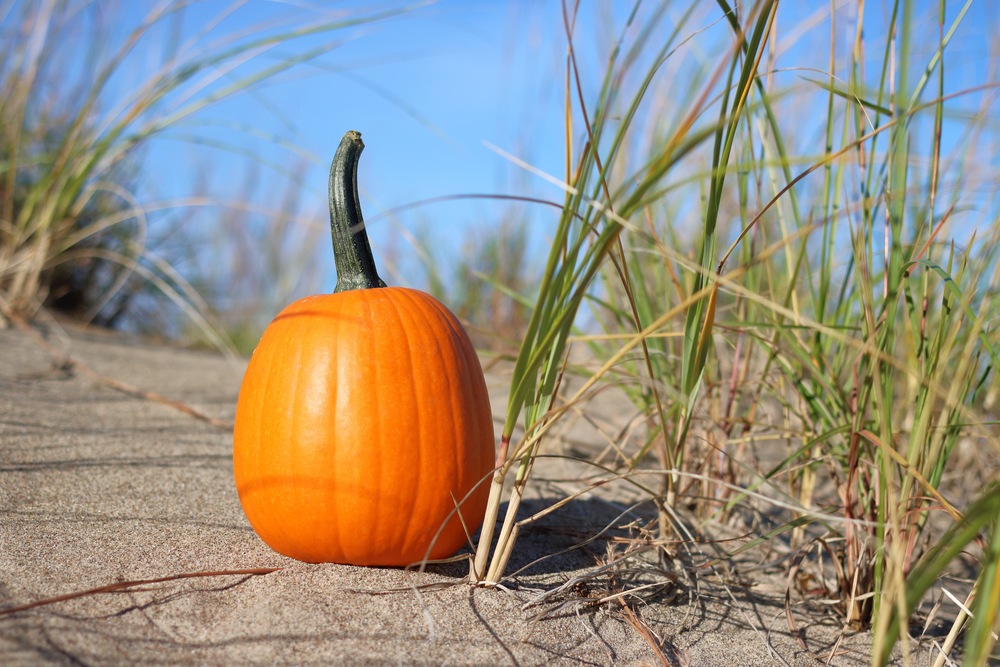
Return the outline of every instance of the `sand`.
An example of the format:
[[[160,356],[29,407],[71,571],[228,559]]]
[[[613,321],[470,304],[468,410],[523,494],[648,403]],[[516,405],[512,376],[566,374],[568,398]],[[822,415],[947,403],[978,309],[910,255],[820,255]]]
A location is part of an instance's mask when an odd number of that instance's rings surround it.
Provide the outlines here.
[[[127,394],[82,367],[68,368],[52,355],[56,349],[103,376],[176,399],[222,422],[232,421],[244,361],[85,330],[49,330],[45,346],[24,330],[0,330],[0,665],[128,665],[137,664],[254,665],[310,664],[545,665],[814,665],[840,642],[830,665],[867,665],[870,640],[866,634],[844,634],[833,615],[796,611],[807,650],[789,631],[784,608],[784,578],[779,568],[752,572],[701,571],[696,579],[659,561],[650,549],[602,570],[610,548],[620,556],[629,543],[603,539],[580,545],[601,526],[626,524],[630,515],[615,520],[633,499],[620,487],[593,492],[524,530],[508,571],[512,573],[502,589],[475,588],[465,582],[466,563],[430,566],[426,572],[296,562],[273,552],[256,537],[242,513],[232,479],[231,433],[158,401]],[[543,509],[573,488],[573,472],[562,461],[541,461],[522,515]],[[160,581],[51,603],[12,613],[3,610],[97,587],[192,573],[248,570],[278,567],[268,574],[221,574]],[[488,383],[498,415],[506,394],[504,373],[492,370]],[[914,645],[916,664],[927,664],[928,647]],[[639,587],[635,595],[613,598],[623,590]]]

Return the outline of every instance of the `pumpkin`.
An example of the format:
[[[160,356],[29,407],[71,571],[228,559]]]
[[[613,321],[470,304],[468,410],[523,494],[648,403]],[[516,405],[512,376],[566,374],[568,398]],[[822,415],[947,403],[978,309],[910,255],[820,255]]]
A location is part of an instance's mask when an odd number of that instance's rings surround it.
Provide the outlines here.
[[[462,546],[483,521],[495,452],[492,414],[480,361],[460,321],[437,299],[413,288],[387,287],[377,274],[357,197],[357,165],[363,146],[359,133],[351,131],[343,138],[332,164],[330,179],[331,224],[338,281],[335,293],[307,297],[285,308],[267,327],[248,364],[238,397],[233,452],[235,482],[241,505],[253,529],[274,551],[303,561],[395,566],[450,556]]]

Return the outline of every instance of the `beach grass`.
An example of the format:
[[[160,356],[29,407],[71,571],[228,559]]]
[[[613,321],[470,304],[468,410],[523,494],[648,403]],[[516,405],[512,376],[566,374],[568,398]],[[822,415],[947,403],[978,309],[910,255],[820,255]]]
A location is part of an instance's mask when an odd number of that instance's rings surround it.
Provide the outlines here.
[[[543,176],[561,185],[564,203],[526,333],[516,360],[486,522],[471,577],[489,586],[501,582],[524,522],[517,513],[546,435],[600,383],[612,383],[626,392],[646,426],[618,444],[613,471],[624,484],[641,479],[658,516],[650,531],[666,545],[741,511],[766,512],[769,539],[782,542],[790,572],[816,568],[809,581],[823,581],[818,592],[850,629],[873,630],[875,664],[884,663],[928,591],[951,569],[973,561],[976,584],[964,594],[947,649],[965,624],[965,664],[986,664],[996,641],[1000,595],[997,567],[998,442],[991,413],[996,389],[997,209],[976,192],[996,186],[983,136],[995,131],[996,87],[989,80],[955,91],[946,81],[950,41],[970,5],[920,7],[919,20],[936,26],[934,48],[926,49],[927,30],[917,34],[914,3],[888,3],[887,30],[868,33],[869,12],[829,23],[825,62],[800,65],[805,73],[794,88],[775,84],[778,2],[717,4],[732,33],[728,52],[703,65],[695,83],[686,89],[665,81],[669,60],[692,33],[695,7],[673,15],[669,40],[654,41],[637,25],[626,25],[612,50],[596,100],[582,95],[575,55],[585,40],[574,31],[575,7],[564,2],[567,42],[565,174]],[[598,369],[573,363],[569,348],[586,345]],[[981,99],[979,113],[955,113],[966,96]],[[820,118],[803,149],[800,119]],[[663,18],[654,11],[640,18],[647,27]],[[580,310],[586,308],[588,328],[580,329]],[[566,391],[571,374],[583,382]],[[898,643],[909,661],[909,643]]]

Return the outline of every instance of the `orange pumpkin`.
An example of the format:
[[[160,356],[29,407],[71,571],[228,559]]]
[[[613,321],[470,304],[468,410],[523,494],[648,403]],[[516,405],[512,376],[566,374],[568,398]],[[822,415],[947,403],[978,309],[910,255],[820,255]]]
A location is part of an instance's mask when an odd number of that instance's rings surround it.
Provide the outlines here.
[[[357,161],[363,148],[359,133],[349,132],[341,142],[331,170],[331,217],[338,274],[336,293],[307,297],[285,308],[267,328],[249,363],[239,394],[234,435],[234,473],[241,504],[254,530],[273,550],[303,561],[398,566],[452,555],[482,523],[494,459],[492,414],[482,370],[475,351],[458,319],[434,297],[413,289],[384,286],[375,269],[356,194]]]

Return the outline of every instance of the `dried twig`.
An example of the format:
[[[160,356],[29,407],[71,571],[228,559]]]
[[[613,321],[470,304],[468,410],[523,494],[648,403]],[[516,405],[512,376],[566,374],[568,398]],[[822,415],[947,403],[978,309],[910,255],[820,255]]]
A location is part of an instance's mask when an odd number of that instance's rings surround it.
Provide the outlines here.
[[[135,397],[160,403],[223,430],[230,431],[234,428],[234,423],[213,417],[188,404],[164,396],[158,393],[142,389],[98,372],[75,359],[66,359],[68,366],[63,366],[70,370],[77,370],[92,378],[100,384]]]
[[[233,423],[213,417],[190,405],[155,392],[142,389],[99,372],[55,347],[19,316],[12,312],[6,312],[3,314],[21,330],[30,335],[37,344],[48,352],[57,368],[71,373],[75,371],[87,375],[99,384],[140,399],[153,401],[165,405],[213,426],[228,431],[233,429]]]
[[[617,598],[622,608],[622,614],[627,623],[640,634],[650,647],[661,665],[664,667],[671,667],[671,663],[662,650],[661,643],[644,620],[636,614],[622,598]]]
[[[258,568],[237,570],[203,571],[188,573],[183,573],[157,578],[113,583],[90,589],[48,598],[29,603],[0,610],[0,617],[56,603],[104,593],[127,592],[133,592],[134,587],[192,578],[245,575],[250,576],[256,576],[268,574],[284,568]]]

